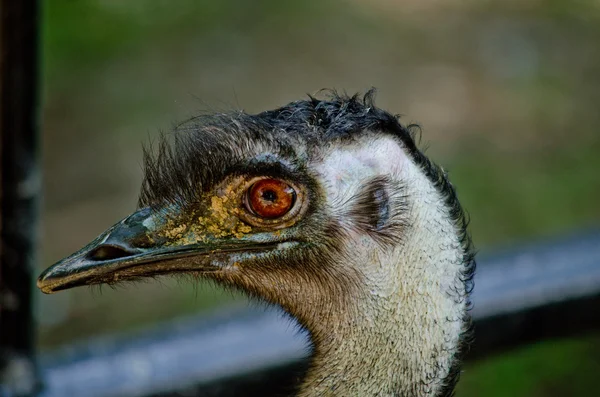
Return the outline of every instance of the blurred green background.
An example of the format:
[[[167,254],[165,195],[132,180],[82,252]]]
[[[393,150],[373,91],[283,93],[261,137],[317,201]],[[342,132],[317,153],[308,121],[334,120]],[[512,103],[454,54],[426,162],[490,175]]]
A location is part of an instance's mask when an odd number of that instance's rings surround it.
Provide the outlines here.
[[[282,105],[325,87],[355,92],[379,87],[378,105],[423,126],[423,144],[434,159],[449,169],[462,201],[472,216],[472,235],[480,251],[600,225],[600,3],[595,0],[446,1],[422,0],[306,0],[302,1],[184,0],[45,0],[43,26],[44,95],[43,122],[45,186],[42,268],[74,251],[134,209],[141,180],[141,145],[175,122],[206,109],[242,109],[255,112]],[[165,279],[121,288],[79,289],[38,298],[41,347],[47,349],[88,336],[139,328],[183,314],[212,310],[220,303],[246,305],[243,297],[210,286]],[[600,367],[600,335],[588,335],[569,340],[547,341],[467,365],[457,391],[458,396],[594,396]]]

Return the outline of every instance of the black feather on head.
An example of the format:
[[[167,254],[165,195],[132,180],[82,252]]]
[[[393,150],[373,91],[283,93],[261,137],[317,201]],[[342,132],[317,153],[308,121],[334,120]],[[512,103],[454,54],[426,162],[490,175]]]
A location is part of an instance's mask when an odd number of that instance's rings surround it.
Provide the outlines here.
[[[225,113],[199,115],[177,125],[172,133],[161,135],[157,150],[147,149],[144,154],[144,167],[145,175],[139,201],[140,206],[160,206],[170,202],[183,202],[195,199],[197,194],[207,189],[237,168],[251,156],[259,155],[257,149],[266,150],[294,161],[297,145],[301,143],[307,147],[319,147],[334,139],[352,139],[364,131],[376,131],[389,133],[399,138],[413,158],[418,159],[415,137],[419,132],[418,126],[403,127],[398,121],[398,117],[376,107],[374,103],[375,90],[371,89],[362,98],[357,94],[350,96],[332,91],[322,91],[325,98],[321,99],[311,96],[306,100],[292,102],[280,108],[252,115],[241,111]]]

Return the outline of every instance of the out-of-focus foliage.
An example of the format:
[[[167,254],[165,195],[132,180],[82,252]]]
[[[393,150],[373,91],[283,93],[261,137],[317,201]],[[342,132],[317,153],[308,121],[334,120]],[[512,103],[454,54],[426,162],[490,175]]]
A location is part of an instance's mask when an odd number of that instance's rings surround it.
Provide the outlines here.
[[[600,3],[593,1],[524,0],[520,1],[360,1],[354,0],[298,1],[90,0],[70,1],[48,0],[44,1],[44,168],[46,172],[44,215],[44,267],[75,250],[134,209],[141,176],[141,145],[172,124],[201,110],[243,108],[253,112],[275,107],[325,87],[354,92],[379,87],[378,105],[401,115],[405,122],[418,121],[423,127],[423,146],[430,146],[428,153],[447,168],[472,219],[472,232],[479,249],[553,235],[579,228],[592,227],[600,222],[600,111]],[[184,313],[198,312],[226,301],[244,302],[242,298],[208,285],[166,280],[95,293],[85,288],[39,298],[41,345],[51,346],[94,334],[139,327]],[[591,396],[596,373],[600,373],[600,341],[594,336],[570,341],[551,341],[468,365],[459,387],[459,396]]]

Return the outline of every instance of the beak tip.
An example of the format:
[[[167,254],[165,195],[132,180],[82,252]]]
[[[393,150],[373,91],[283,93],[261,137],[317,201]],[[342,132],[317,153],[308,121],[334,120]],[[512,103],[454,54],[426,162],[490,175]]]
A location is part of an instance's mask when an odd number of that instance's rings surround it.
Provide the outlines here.
[[[51,294],[56,292],[55,286],[56,282],[54,267],[53,265],[42,272],[39,276],[36,281],[36,285],[39,290],[45,294]]]
[[[38,278],[36,282],[36,284],[37,288],[41,290],[44,294],[50,294],[54,292],[48,282],[46,275],[47,272],[43,272]]]

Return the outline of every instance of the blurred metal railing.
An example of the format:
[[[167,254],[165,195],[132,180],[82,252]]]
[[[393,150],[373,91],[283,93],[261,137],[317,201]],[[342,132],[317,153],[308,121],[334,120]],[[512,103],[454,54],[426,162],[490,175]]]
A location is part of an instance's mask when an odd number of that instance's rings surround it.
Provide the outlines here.
[[[182,319],[127,337],[108,336],[65,347],[41,358],[40,367],[45,390],[40,396],[46,397],[73,396],[89,397],[170,395],[177,396],[203,396],[280,395],[300,378],[305,369],[308,351],[306,337],[299,335],[293,322],[276,310],[238,309],[212,316]],[[476,342],[467,359],[482,357],[498,351],[545,339],[577,335],[600,328],[600,230],[515,248],[490,255],[482,254],[479,258],[473,298]]]

